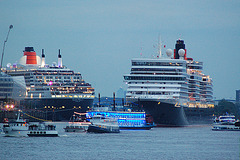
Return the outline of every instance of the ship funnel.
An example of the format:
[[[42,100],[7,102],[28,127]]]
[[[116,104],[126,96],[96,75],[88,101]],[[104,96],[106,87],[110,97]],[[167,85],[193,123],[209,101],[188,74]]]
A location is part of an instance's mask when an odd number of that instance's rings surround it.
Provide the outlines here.
[[[42,58],[41,67],[44,67],[45,65],[45,58],[44,49],[42,49]]]
[[[60,49],[59,48],[58,61],[58,67],[60,67],[61,69],[62,65],[62,58],[60,53]]]
[[[26,64],[37,64],[37,60],[36,53],[33,48],[34,47],[25,47],[24,56],[28,56],[26,58]]]
[[[174,51],[174,59],[179,59],[180,58],[178,53],[179,53],[180,48],[181,49],[185,50],[184,59],[186,59],[186,51],[185,47],[184,40],[180,40],[180,39],[176,41],[176,43]]]

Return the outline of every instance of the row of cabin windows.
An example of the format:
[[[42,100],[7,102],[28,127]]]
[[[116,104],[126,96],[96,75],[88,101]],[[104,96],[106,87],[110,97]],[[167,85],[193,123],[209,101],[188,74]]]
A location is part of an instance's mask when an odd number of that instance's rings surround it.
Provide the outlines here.
[[[143,76],[145,77],[139,76],[124,76],[124,79],[127,80],[177,80],[181,81],[186,80],[186,77],[154,77],[150,76],[152,77],[148,76]]]
[[[186,69],[178,69],[164,68],[132,68],[131,71],[157,71],[172,72],[186,72]]]
[[[132,62],[132,66],[183,66],[183,63],[178,63],[164,62]]]
[[[9,93],[0,93],[0,97],[4,97],[4,99],[7,95],[9,97],[13,94]]]
[[[136,91],[134,92],[130,91],[127,93],[135,94],[144,95],[142,94],[153,95],[166,95],[179,94],[179,92],[148,92]]]
[[[14,81],[12,79],[8,78],[0,78],[0,81]]]
[[[46,79],[53,79],[53,76],[46,76]],[[36,76],[37,79],[41,79],[45,77],[40,76]],[[55,76],[55,79],[62,79],[62,77],[57,76]],[[65,79],[71,79],[71,77],[67,76],[69,77],[63,77]],[[73,79],[80,79],[80,77],[73,77]]]
[[[0,83],[0,86],[3,87],[12,87],[13,85],[13,83]]]
[[[0,92],[12,92],[12,88],[0,88]]]

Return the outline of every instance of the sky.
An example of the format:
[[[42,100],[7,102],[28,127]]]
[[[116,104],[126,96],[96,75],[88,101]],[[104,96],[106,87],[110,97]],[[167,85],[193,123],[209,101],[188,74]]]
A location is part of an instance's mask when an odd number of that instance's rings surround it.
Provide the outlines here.
[[[81,73],[84,80],[92,84],[95,89],[97,95],[99,93],[103,96],[110,96],[120,88],[126,88],[123,78],[124,74],[130,73],[131,65],[131,59],[143,57],[150,58],[156,56],[157,50],[154,46],[157,45],[159,34],[163,44],[168,48],[174,49],[176,41],[180,38],[184,40],[187,51],[187,56],[192,58],[197,61],[202,61],[204,65],[203,73],[210,75],[213,81],[214,97],[217,99],[235,99],[236,95],[236,90],[240,90],[240,0],[234,0],[134,0],[43,0],[39,1],[25,0],[0,0],[0,48],[3,48],[3,43],[7,35],[9,25],[13,25],[9,38],[6,44],[3,65],[10,63],[14,63],[22,57],[24,48],[29,46],[33,47],[39,56],[44,48],[46,57],[46,63],[51,64],[57,61],[58,49],[61,49],[63,64],[69,68]],[[165,53],[164,48],[161,52]]]

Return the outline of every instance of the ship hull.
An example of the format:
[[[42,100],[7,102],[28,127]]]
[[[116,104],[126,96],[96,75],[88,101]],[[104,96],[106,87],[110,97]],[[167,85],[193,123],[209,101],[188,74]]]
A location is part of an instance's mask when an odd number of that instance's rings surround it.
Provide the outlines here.
[[[34,118],[34,114],[35,115],[39,115],[35,117],[37,121],[39,119],[37,118],[54,121],[69,121],[71,117],[74,113],[75,112],[85,113],[87,111],[91,108],[93,103],[93,99],[83,99],[65,98],[61,98],[55,99],[47,98],[45,99],[26,99],[21,102],[21,105],[24,106],[24,110],[29,113],[29,111],[38,112],[35,114],[33,112],[33,116],[31,118],[33,122]],[[43,114],[42,115],[38,114],[39,112]]]
[[[164,102],[155,101],[147,100],[142,100],[134,103],[138,103],[147,114],[151,114],[152,117],[154,122],[157,127],[181,127],[190,125],[195,124],[210,124],[212,120],[211,117],[214,111],[207,108],[201,109],[192,109],[185,107],[179,106],[175,106],[175,104],[168,103]]]
[[[120,130],[119,129],[107,128],[102,128],[94,125],[90,125],[88,128],[87,132],[90,133],[120,133]]]
[[[214,108],[196,108],[184,107],[184,111],[186,116],[189,123],[189,124],[194,125],[211,124],[213,123],[214,115],[213,117],[214,113]]]

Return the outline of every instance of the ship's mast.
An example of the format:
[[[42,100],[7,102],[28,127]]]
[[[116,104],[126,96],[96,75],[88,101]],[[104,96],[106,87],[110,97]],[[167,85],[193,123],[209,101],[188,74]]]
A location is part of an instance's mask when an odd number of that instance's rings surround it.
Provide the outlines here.
[[[158,39],[158,55],[159,53],[158,57],[161,58],[162,55],[161,50],[161,44],[162,46],[161,41],[161,36],[159,34]]]

